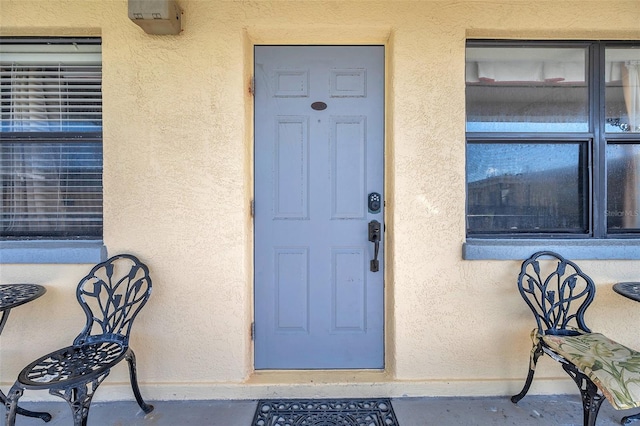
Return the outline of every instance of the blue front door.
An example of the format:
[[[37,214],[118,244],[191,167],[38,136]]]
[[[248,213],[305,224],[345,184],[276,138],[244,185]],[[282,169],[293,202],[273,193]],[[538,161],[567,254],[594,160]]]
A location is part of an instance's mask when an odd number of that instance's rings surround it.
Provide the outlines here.
[[[255,121],[254,180],[255,202],[254,224],[255,248],[255,369],[384,369],[384,242],[379,243],[377,252],[378,268],[372,261],[376,255],[375,243],[370,241],[369,223],[380,223],[379,237],[383,240],[384,220],[384,48],[380,46],[256,46],[255,51]]]

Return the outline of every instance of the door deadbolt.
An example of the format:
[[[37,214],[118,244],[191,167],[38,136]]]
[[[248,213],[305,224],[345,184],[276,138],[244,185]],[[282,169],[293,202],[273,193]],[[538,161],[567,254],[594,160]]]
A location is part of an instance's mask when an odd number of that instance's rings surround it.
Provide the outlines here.
[[[380,194],[376,192],[373,192],[368,195],[368,209],[369,213],[380,213],[382,203]]]

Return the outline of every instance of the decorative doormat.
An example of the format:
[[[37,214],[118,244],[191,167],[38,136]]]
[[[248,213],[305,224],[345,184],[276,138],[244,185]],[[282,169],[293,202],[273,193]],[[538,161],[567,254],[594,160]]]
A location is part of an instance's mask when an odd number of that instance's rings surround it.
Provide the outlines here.
[[[383,398],[381,399],[294,399],[272,400],[259,400],[253,422],[251,426],[399,426],[392,407],[390,399]]]

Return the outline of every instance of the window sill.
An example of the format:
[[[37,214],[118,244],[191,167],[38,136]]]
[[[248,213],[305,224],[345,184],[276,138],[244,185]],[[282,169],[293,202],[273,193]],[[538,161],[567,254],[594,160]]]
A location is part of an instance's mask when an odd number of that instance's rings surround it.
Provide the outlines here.
[[[547,250],[556,252],[571,260],[590,260],[597,259],[608,260],[612,259],[625,260],[640,260],[640,240],[631,239],[581,240],[539,239],[468,239],[462,246],[462,257],[466,260],[522,260],[527,258],[537,251]]]
[[[105,260],[107,256],[107,251],[102,241],[91,241],[85,240],[79,241],[57,240],[41,240],[37,241],[0,241],[0,264],[95,264]]]

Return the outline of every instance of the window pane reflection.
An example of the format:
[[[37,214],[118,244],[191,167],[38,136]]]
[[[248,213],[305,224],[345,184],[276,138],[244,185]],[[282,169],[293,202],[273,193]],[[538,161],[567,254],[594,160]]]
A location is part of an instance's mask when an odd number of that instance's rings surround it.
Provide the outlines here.
[[[640,230],[640,145],[630,144],[609,144],[607,148],[607,226],[610,233],[619,230]]]
[[[539,233],[565,232],[587,233],[587,204],[586,145],[578,143],[474,143],[467,146],[467,226],[469,234],[530,232]]]
[[[587,54],[585,48],[568,48],[477,47],[466,49],[466,94],[467,132],[589,132],[588,111],[588,96],[586,62]]]
[[[605,128],[607,132],[640,132],[640,48],[607,48],[605,55],[606,119]]]

